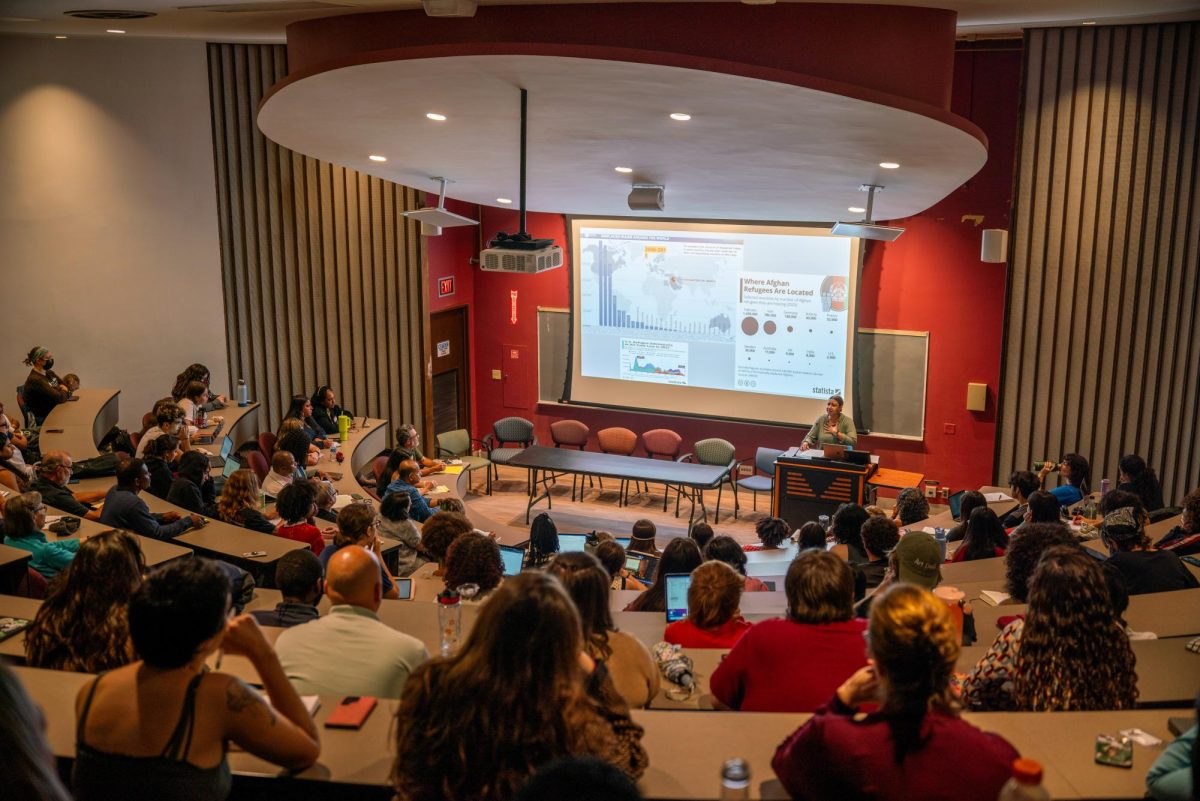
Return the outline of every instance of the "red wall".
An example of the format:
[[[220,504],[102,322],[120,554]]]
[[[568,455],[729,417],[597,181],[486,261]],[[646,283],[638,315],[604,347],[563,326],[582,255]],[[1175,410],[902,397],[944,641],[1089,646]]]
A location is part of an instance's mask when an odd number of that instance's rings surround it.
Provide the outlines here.
[[[930,331],[926,434],[922,443],[867,436],[860,445],[880,454],[883,465],[920,472],[956,490],[991,483],[1005,295],[1005,265],[985,264],[978,260],[982,228],[1008,228],[1018,111],[1021,59],[1017,49],[956,52],[952,111],[979,124],[989,139],[989,160],[980,173],[933,208],[898,223],[908,230],[894,243],[872,243],[868,246],[858,308],[860,326]],[[668,426],[683,435],[687,450],[695,440],[718,434],[734,443],[740,457],[751,458],[757,445],[786,446],[800,442],[802,429],[698,420],[662,415],[536,404],[537,306],[568,307],[568,264],[561,269],[534,276],[474,272],[470,297],[463,296],[472,306],[474,435],[483,436],[498,418],[515,414],[535,420],[541,441],[549,442],[549,423],[564,416],[584,421],[593,431],[617,424],[639,431]],[[475,255],[474,229],[452,229],[429,245],[431,294],[436,296],[436,277],[452,272],[462,277],[466,258]],[[518,408],[505,406],[505,381],[492,379],[492,370],[504,370],[504,345],[524,346],[530,370],[524,386],[509,385],[509,394],[525,394],[529,401]],[[564,217],[553,214],[529,214],[529,233],[568,245]],[[480,220],[483,237],[516,229],[516,211],[482,208]],[[988,410],[982,413],[966,412],[966,384],[973,381],[989,385]],[[518,291],[516,325],[510,321],[510,290]],[[960,221],[967,214],[984,216],[982,225]]]
[[[479,231],[477,226],[444,227],[442,235],[425,239],[428,270],[428,309],[432,313],[462,306],[467,307],[470,338],[475,339],[475,276],[477,272],[470,261],[478,257],[478,241]],[[478,219],[479,207],[464,202],[448,199],[445,206],[452,212]],[[453,276],[455,284],[455,294],[442,298],[438,297],[438,279]],[[477,393],[472,375],[472,396],[469,402],[471,420],[475,419]],[[437,205],[438,195],[426,195],[425,201],[426,205]]]

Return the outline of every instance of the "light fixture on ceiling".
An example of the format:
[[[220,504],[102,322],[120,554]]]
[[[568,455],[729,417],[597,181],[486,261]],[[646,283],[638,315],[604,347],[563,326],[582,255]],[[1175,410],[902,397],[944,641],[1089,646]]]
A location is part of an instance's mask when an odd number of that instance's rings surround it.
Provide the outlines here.
[[[447,116],[443,114],[435,112],[430,112],[425,115],[430,120],[439,122],[447,120]]]
[[[423,232],[429,230],[425,226],[435,227],[439,228],[472,225],[479,224],[476,220],[449,211],[445,209],[446,186],[449,181],[444,177],[436,176],[429,179],[440,183],[440,189],[437,207],[426,207],[416,210],[403,212],[404,216],[422,223]],[[437,235],[438,231],[428,235]]]
[[[830,233],[835,236],[844,236],[883,241],[893,241],[901,235],[906,229],[875,224],[873,218],[873,205],[876,192],[885,190],[884,186],[869,184],[860,185],[860,191],[868,192],[868,197],[864,219],[855,223],[837,222],[830,228]]]
[[[427,16],[434,17],[472,17],[476,14],[477,4],[476,0],[422,0],[422,5]]]
[[[890,170],[899,168],[900,164],[896,162],[890,162],[886,161],[879,163],[879,167]]]
[[[369,160],[382,163],[387,161],[387,157],[380,155],[373,154],[368,156]]]
[[[53,37],[58,40],[64,40],[68,38],[66,35],[57,35]]]
[[[865,213],[865,208],[855,206],[851,206],[846,209],[852,213]]]
[[[495,202],[505,205],[509,205],[513,202],[511,198],[498,197]]]
[[[686,113],[680,112],[670,113],[669,117],[673,120],[678,121],[687,121],[691,120],[691,115]]]
[[[1081,25],[1090,26],[1094,26],[1097,24],[1096,21],[1084,21],[1080,23]]]
[[[112,34],[125,34],[127,31],[120,29],[107,29],[106,32]]]
[[[633,168],[625,166],[618,166],[613,169],[617,172],[624,174],[628,174],[633,172]]]

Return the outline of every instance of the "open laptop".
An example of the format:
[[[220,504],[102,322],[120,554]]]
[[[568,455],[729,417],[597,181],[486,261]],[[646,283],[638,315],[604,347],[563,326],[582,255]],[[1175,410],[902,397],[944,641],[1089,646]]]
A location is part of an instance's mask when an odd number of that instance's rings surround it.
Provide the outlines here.
[[[961,506],[962,500],[968,490],[961,490],[950,495],[947,499],[952,517],[956,520],[960,520]]]
[[[504,545],[499,545],[504,575],[509,576],[517,575],[522,569],[526,553],[524,549],[512,546]]]
[[[621,538],[614,538],[614,541],[621,545],[624,549],[628,550],[631,541],[631,537],[625,537]]]
[[[669,623],[684,619],[688,614],[688,593],[691,583],[691,574],[670,574],[665,577],[665,589],[666,621]]]
[[[626,555],[625,567],[633,576],[644,583],[648,584],[653,582],[659,563],[659,558],[651,555],[635,551],[629,551]]]
[[[584,552],[587,542],[587,534],[558,534],[559,546],[559,551],[563,553],[572,552]]]
[[[233,449],[233,439],[227,435],[222,441],[219,454],[209,454],[210,467],[214,468],[223,467],[224,463],[229,457]]]
[[[225,423],[223,418],[215,427],[211,434],[205,434],[195,437],[194,440],[197,444],[205,445],[214,443],[222,431]]]
[[[213,477],[215,493],[220,494],[228,477],[243,467],[236,454],[228,453],[222,465],[221,475]]]

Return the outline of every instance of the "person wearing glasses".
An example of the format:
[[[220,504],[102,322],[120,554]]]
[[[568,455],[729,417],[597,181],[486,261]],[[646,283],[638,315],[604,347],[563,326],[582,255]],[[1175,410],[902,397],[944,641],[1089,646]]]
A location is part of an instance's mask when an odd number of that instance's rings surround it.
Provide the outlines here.
[[[444,471],[445,463],[439,460],[427,458],[420,450],[420,434],[411,423],[404,423],[397,431],[397,446],[394,452],[400,454],[402,459],[415,461],[418,465],[422,476]]]
[[[47,579],[52,579],[70,564],[79,548],[79,540],[73,539],[50,541],[42,530],[46,519],[46,507],[39,492],[26,492],[8,500],[4,507],[5,545],[27,551],[32,554],[29,566]]]
[[[36,476],[29,489],[40,493],[44,502],[55,510],[99,522],[101,511],[93,508],[91,504],[103,500],[106,491],[101,490],[75,493],[67,488],[73,471],[73,459],[66,451],[51,451],[43,455],[35,470]]]

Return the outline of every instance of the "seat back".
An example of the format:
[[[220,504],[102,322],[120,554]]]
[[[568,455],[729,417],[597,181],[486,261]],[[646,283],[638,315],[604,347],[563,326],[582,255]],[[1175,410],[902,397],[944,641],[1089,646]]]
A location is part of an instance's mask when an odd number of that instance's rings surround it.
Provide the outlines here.
[[[682,437],[677,433],[668,429],[653,429],[642,434],[642,443],[647,455],[654,459],[660,457],[672,460],[678,458],[682,445]]]
[[[18,588],[18,592],[31,599],[40,600],[44,600],[48,592],[49,584],[46,578],[32,568],[27,568],[26,575]]]
[[[146,412],[142,418],[142,432],[144,432],[156,424],[156,419],[153,412]]]
[[[735,449],[732,443],[720,438],[710,438],[695,442],[694,451],[697,462],[708,465],[727,465],[734,461]]]
[[[389,456],[377,456],[372,463],[372,472],[377,482],[380,480],[387,466],[389,460]]]
[[[550,425],[551,437],[556,447],[566,446],[585,449],[590,431],[588,426],[580,421],[574,420],[558,420]]]
[[[264,481],[270,469],[269,463],[262,453],[258,451],[250,450],[245,453],[246,464],[255,475],[260,484]]]
[[[25,403],[24,388],[24,384],[16,386],[16,395],[19,409],[22,415],[23,421],[22,426],[27,429],[34,427],[31,425],[32,419]]]
[[[436,435],[435,442],[437,449],[437,457],[450,456],[455,457],[462,456],[468,453],[470,449],[470,435],[468,429],[458,429],[441,433]]]
[[[273,457],[277,440],[276,434],[269,431],[259,433],[257,440],[259,445],[259,449],[264,458],[269,462]]]
[[[525,418],[517,417],[505,417],[493,423],[493,435],[498,443],[519,443],[526,447],[533,444],[535,438],[534,433],[534,424]]]
[[[782,450],[760,447],[756,450],[755,465],[756,470],[766,475],[774,475],[774,464],[777,458],[785,452]]]
[[[130,441],[134,448],[135,452],[140,442],[142,436],[142,432],[129,432]]]
[[[602,452],[621,455],[632,455],[637,445],[638,437],[636,433],[629,429],[621,427],[611,427],[599,431],[597,435],[597,442]]]

